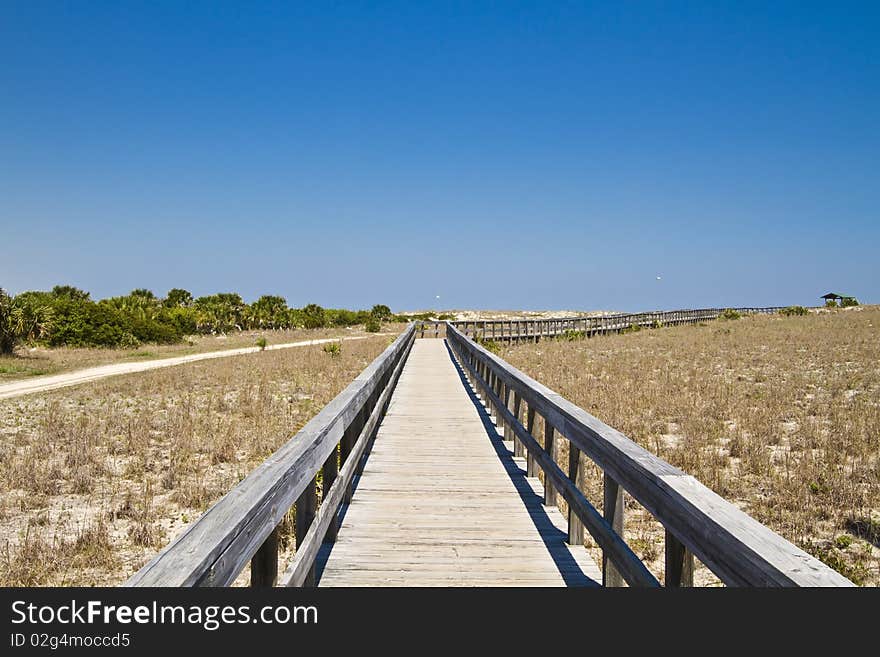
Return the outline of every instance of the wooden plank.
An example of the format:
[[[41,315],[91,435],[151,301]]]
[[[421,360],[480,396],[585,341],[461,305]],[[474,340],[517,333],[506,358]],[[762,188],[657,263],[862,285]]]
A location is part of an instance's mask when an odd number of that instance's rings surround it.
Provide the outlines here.
[[[566,521],[555,507],[548,510],[504,445],[500,427],[514,415],[495,393],[490,401],[498,410],[499,429],[494,429],[482,405],[475,403],[443,341],[416,341],[406,361],[349,506],[345,510],[337,542],[324,545],[319,556],[319,585],[408,585],[497,586],[509,584],[555,586],[571,585],[598,586],[599,568],[581,546],[576,550],[566,543]]]

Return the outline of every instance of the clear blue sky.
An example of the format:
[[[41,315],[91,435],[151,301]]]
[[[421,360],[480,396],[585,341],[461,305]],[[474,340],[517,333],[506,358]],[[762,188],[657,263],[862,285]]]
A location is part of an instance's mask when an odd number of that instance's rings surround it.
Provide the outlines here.
[[[422,308],[644,309],[695,306],[810,303],[830,289],[880,303],[880,9],[878,3],[813,2],[400,3],[36,2],[0,2],[0,285],[13,292],[74,283],[102,298],[146,286],[159,293],[178,285],[199,294],[235,290],[250,300],[263,293],[282,294],[292,304],[361,307],[384,302],[399,310]]]

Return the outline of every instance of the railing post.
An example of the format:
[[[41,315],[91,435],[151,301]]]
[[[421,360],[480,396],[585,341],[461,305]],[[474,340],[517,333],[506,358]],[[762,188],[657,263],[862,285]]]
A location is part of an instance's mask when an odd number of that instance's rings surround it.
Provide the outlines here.
[[[568,477],[580,491],[582,484],[582,462],[581,453],[569,440],[569,454]],[[584,540],[584,528],[582,523],[569,504],[568,515],[568,543],[572,545],[583,546]]]
[[[556,451],[555,448],[555,429],[544,416],[544,449],[548,456],[555,462]],[[545,472],[544,485],[544,504],[548,506],[556,505],[556,491]]]
[[[330,489],[337,477],[338,473],[338,463],[339,453],[338,448],[334,448],[327,460],[325,462],[322,471],[322,486],[324,496]],[[335,542],[338,532],[338,514],[331,522],[326,532],[325,539],[328,542]]]
[[[363,426],[365,415],[366,409],[361,409],[344,432],[340,444],[340,463],[345,464],[348,459]],[[352,498],[352,488],[350,484],[346,490],[344,497],[346,503],[350,502]]]
[[[534,437],[535,416],[536,414],[535,409],[529,404],[527,415],[527,424],[526,429],[529,434]],[[529,450],[526,455],[527,461],[527,477],[533,477],[537,476],[537,464],[532,454]]]
[[[278,527],[276,526],[263,543],[251,559],[250,587],[272,587],[276,584],[278,569]]]
[[[692,553],[666,529],[665,534],[665,587],[693,587],[694,560]]]
[[[314,477],[309,483],[296,501],[295,514],[295,519],[296,541],[297,546],[301,545],[309,528],[314,520],[317,508],[316,481]],[[316,578],[315,565],[312,564],[310,571],[303,583],[304,587],[313,587],[316,583]]]
[[[511,399],[510,390],[507,384],[502,383],[501,388],[501,398],[503,406],[510,411],[510,405]],[[503,438],[504,442],[512,440],[512,427],[506,419],[502,419],[503,431]]]
[[[617,482],[612,479],[608,474],[604,473],[603,480],[604,484],[603,513],[605,519],[619,536],[623,539],[624,515],[623,491]],[[610,587],[619,587],[624,585],[624,581],[621,575],[603,552],[603,586]]]
[[[513,413],[516,418],[517,422],[521,422],[521,404],[522,400],[520,395],[518,392],[514,392],[513,407]],[[514,444],[514,456],[521,457],[525,451],[522,443],[514,434],[513,438]]]

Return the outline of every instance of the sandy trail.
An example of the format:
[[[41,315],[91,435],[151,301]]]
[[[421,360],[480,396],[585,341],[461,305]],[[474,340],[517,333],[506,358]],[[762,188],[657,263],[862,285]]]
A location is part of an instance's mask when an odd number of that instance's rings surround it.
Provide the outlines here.
[[[147,361],[112,364],[87,368],[63,374],[54,375],[0,384],[0,399],[16,397],[85,383],[117,375],[134,373],[204,360],[254,353],[260,351],[260,347],[244,347]],[[309,340],[266,346],[266,351],[352,340],[362,340],[371,337],[393,335],[389,333],[379,333],[367,336],[350,336]]]

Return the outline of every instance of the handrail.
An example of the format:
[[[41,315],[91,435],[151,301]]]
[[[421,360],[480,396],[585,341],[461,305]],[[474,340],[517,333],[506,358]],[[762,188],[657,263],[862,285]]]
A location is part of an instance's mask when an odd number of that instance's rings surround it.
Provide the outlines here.
[[[640,582],[631,557],[614,542],[621,537],[623,525],[623,488],[666,528],[666,586],[688,584],[692,577],[692,555],[696,556],[727,585],[762,586],[853,586],[849,580],[738,509],[695,479],[653,454],[470,339],[450,322],[447,326],[447,340],[495,416],[502,420],[506,436],[514,438],[516,451],[527,450],[531,474],[540,466],[545,472],[545,499],[552,503],[557,491],[570,503],[569,535],[577,535],[582,522],[602,548],[605,585]],[[579,492],[577,484],[581,453],[592,460],[605,474],[602,524],[595,519],[598,513]],[[569,441],[570,461],[567,476],[554,462],[559,437]],[[534,437],[535,414],[544,418],[545,446],[540,445]]]
[[[296,503],[298,546],[304,545],[307,533],[315,518],[317,500],[316,479],[319,470],[324,472],[325,505],[332,500],[336,507],[323,510],[322,521],[328,541],[335,538],[337,510],[342,500],[350,496],[351,478],[386,406],[394,385],[415,338],[415,324],[411,325],[350,384],[294,436],[232,489],[126,582],[124,586],[228,586],[251,559],[251,585],[273,585],[277,574],[277,528],[289,509]],[[296,582],[308,585],[314,581],[314,554],[310,563],[298,567],[307,574]],[[342,466],[342,478],[338,477],[339,462]],[[341,484],[334,489],[337,478]]]

